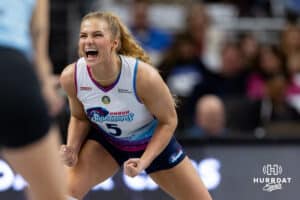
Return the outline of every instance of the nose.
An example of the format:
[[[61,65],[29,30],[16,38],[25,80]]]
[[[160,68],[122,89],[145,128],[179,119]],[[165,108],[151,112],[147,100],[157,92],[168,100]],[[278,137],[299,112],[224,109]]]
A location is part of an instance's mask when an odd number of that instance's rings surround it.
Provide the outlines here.
[[[86,43],[89,44],[93,43],[94,40],[93,39],[91,36],[88,36],[86,39]]]

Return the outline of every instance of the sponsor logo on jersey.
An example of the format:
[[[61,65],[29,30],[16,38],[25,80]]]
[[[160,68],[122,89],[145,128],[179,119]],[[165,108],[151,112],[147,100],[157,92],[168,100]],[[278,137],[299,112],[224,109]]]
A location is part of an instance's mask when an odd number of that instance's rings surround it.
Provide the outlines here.
[[[177,152],[172,154],[169,159],[169,163],[173,163],[177,161],[183,153],[183,152],[181,149]]]
[[[109,104],[111,100],[110,99],[108,96],[103,96],[101,100],[103,104]]]
[[[128,93],[129,94],[133,92],[127,89],[118,88],[118,92],[121,93]]]
[[[83,91],[87,91],[92,90],[92,88],[87,86],[80,86],[80,90]]]

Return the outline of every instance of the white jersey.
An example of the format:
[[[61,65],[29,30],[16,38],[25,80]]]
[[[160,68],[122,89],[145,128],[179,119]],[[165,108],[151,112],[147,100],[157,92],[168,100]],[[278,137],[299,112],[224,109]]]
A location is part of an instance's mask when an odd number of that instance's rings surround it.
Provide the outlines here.
[[[100,133],[98,134],[103,134],[108,141],[116,147],[125,151],[136,151],[145,149],[146,146],[152,136],[157,124],[157,120],[155,120],[153,116],[139,100],[136,94],[136,76],[138,64],[138,60],[134,58],[120,55],[121,61],[121,71],[115,83],[110,86],[105,88],[100,85],[92,78],[90,69],[85,62],[84,58],[80,58],[77,62],[75,68],[75,81],[78,99],[82,102],[84,109],[89,120],[96,126]]]

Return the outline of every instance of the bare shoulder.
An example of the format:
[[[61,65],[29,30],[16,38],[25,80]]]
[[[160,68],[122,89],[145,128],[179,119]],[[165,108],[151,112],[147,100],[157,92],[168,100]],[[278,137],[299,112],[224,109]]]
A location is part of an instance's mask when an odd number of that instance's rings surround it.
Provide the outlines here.
[[[145,87],[149,86],[153,84],[159,84],[162,80],[162,79],[157,69],[154,67],[148,64],[141,61],[140,61],[138,66],[137,77],[137,81],[139,86],[141,87]]]
[[[62,72],[60,78],[60,83],[63,88],[68,94],[68,95],[72,95],[76,94],[75,83],[74,77],[75,73],[75,63],[71,63],[73,64],[69,64]]]
[[[166,94],[167,91],[168,93],[167,87],[161,76],[156,68],[148,64],[143,62],[139,62],[136,80],[136,86],[137,94],[140,100],[145,104],[146,104],[152,101],[151,99],[156,98],[157,98],[161,95]]]

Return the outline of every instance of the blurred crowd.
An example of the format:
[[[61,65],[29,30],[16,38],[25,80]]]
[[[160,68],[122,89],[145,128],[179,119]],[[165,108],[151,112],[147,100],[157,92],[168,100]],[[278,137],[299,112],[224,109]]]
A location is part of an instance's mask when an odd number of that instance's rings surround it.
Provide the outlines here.
[[[184,138],[249,137],[261,138],[270,136],[279,137],[289,136],[294,137],[300,136],[300,25],[299,20],[300,2],[296,0],[277,1],[267,0],[243,0],[163,1],[130,0],[124,1],[111,1],[116,5],[123,4],[127,11],[128,23],[132,33],[144,49],[148,52],[177,101],[177,107],[179,123],[176,133],[178,137]],[[94,0],[84,1],[77,0],[77,7],[71,6],[75,2],[52,0],[52,23],[50,52],[56,67],[55,71],[58,75],[64,67],[76,56],[76,50],[72,51],[66,47],[75,46],[69,38],[73,16],[81,17],[89,11],[98,10],[104,10],[107,1],[98,1]],[[262,18],[274,18],[283,20],[280,29],[270,30],[242,29],[229,30],[221,29],[217,24],[209,8],[212,5],[227,5],[234,8],[237,12],[236,19],[243,19],[258,20]],[[182,8],[182,21],[178,29],[163,28],[152,23],[151,8],[163,3],[173,4]],[[68,112],[66,109],[59,119],[63,132],[65,130]],[[71,33],[75,38],[77,33]],[[173,16],[163,16],[168,18]]]

